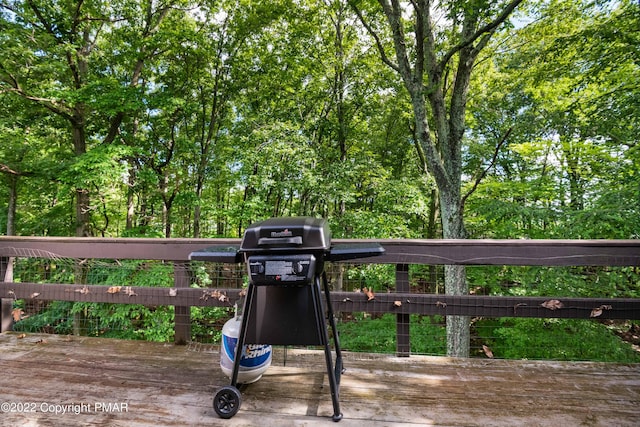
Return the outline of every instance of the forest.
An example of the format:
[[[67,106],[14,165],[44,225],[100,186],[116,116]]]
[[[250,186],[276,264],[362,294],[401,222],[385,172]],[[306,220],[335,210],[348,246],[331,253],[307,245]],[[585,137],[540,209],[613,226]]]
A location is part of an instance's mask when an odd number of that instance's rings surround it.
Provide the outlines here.
[[[640,239],[640,4],[631,0],[443,0],[261,0],[0,0],[0,234],[34,236],[158,237],[239,237],[250,222],[274,216],[308,215],[328,218],[335,238]],[[446,293],[467,293],[476,273],[448,265],[443,272]],[[463,330],[453,319],[447,333],[449,342]],[[637,285],[611,296],[637,297]]]

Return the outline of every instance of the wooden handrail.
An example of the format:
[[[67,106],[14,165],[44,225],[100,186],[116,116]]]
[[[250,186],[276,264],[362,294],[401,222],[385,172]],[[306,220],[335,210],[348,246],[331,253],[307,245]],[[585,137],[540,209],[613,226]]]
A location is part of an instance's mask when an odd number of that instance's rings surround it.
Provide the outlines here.
[[[383,256],[362,260],[363,263],[440,265],[447,264],[480,265],[514,265],[569,266],[585,265],[596,266],[640,266],[640,240],[451,240],[435,239],[431,240],[401,239],[333,239],[334,243],[351,243],[374,242],[381,244],[387,250]],[[54,257],[69,258],[138,259],[176,261],[188,261],[191,252],[210,246],[239,245],[240,239],[174,239],[152,238],[89,238],[0,236],[0,257]]]

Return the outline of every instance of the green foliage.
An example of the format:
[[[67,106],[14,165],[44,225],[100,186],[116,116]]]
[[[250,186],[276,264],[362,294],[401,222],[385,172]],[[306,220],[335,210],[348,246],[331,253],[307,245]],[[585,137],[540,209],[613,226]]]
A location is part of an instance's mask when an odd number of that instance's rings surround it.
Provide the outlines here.
[[[139,305],[95,303],[75,303],[70,311],[71,315],[81,315],[76,320],[80,325],[81,333],[91,336],[98,336],[166,342],[173,340],[174,328],[174,312],[172,306],[163,306],[152,308]]]
[[[120,286],[173,287],[173,264],[169,263],[155,261],[133,260],[125,260],[114,262],[110,262],[103,260],[96,263],[89,268],[87,274],[87,280],[89,284],[96,284]]]
[[[599,7],[590,2],[566,2],[539,3],[529,10],[530,24],[508,34],[492,47],[495,51],[482,65],[483,71],[476,74],[477,83],[476,100],[470,107],[470,128],[472,136],[466,173],[476,175],[490,162],[498,142],[507,135],[496,155],[493,166],[467,204],[469,230],[477,237],[515,238],[636,238],[638,225],[638,187],[628,180],[637,178],[638,167],[634,139],[622,136],[638,129],[637,109],[629,111],[638,99],[637,79],[639,71],[634,26],[638,20],[638,5],[634,2],[607,2]],[[512,43],[519,48],[498,53],[507,45]]]
[[[563,296],[601,298],[636,298],[639,294],[637,284],[640,279],[639,272],[631,267],[549,267],[527,266],[475,266],[467,268],[467,277],[471,288],[476,290],[477,294],[496,295],[546,296]]]
[[[32,315],[14,324],[13,329],[16,331],[42,333],[69,334],[73,334],[73,318],[68,315],[74,303],[63,301],[52,301],[43,311],[35,315]],[[20,300],[13,304],[15,309],[25,309],[25,300]]]
[[[192,340],[196,342],[220,344],[222,336],[222,328],[225,322],[233,316],[233,312],[231,308],[219,307],[191,307],[191,328]]]
[[[11,11],[2,7],[0,102],[0,164],[19,174],[16,233],[28,235],[74,235],[73,215],[77,188],[90,192],[89,216],[92,233],[108,236],[239,236],[249,222],[273,215],[312,215],[330,218],[336,237],[421,238],[434,232],[425,229],[431,215],[433,178],[426,178],[417,153],[410,100],[395,72],[383,64],[351,7],[344,2],[283,2],[276,0],[255,5],[244,2],[200,3],[193,14],[187,8],[152,5],[144,12],[138,2],[124,1],[107,9],[101,2],[83,2],[77,14],[97,17],[80,29],[73,26],[75,12],[58,2],[15,3]],[[478,59],[467,104],[467,130],[462,153],[463,192],[474,190],[464,206],[469,237],[523,238],[635,238],[640,227],[637,148],[634,139],[638,129],[637,42],[638,5],[633,2],[562,2],[522,4],[514,25],[503,26]],[[501,2],[445,2],[436,6],[453,19],[451,28],[438,28],[438,48],[446,49],[460,17],[473,10],[481,23],[505,4]],[[390,47],[391,40],[373,4],[358,3],[361,11],[381,37],[380,44]],[[83,125],[85,148],[73,145],[72,124]],[[75,84],[67,57],[84,73]],[[48,33],[37,21],[43,17],[57,30]],[[0,223],[6,223],[7,210],[1,207]],[[85,46],[84,29],[93,45]]]
[[[625,363],[640,363],[640,354],[627,343],[622,343],[610,327],[595,321],[571,319],[508,319],[482,319],[474,323],[474,340],[488,346],[496,358],[511,359],[593,361]],[[353,318],[339,323],[340,340],[343,348],[349,351],[388,353],[396,353],[396,317],[390,313],[377,318],[361,313],[354,313]],[[443,317],[410,315],[411,354],[442,355],[446,354],[446,334]],[[476,356],[484,357],[482,350],[478,349]]]
[[[338,328],[340,335],[340,340],[342,348],[348,351],[354,351],[392,353],[396,351],[395,320],[394,316],[387,314],[378,319],[366,319],[362,314],[354,313],[354,320],[340,323]]]
[[[173,339],[174,329],[174,310],[171,306],[149,307],[138,305],[98,303],[66,302],[54,301],[37,313],[29,313],[27,317],[16,324],[16,330],[36,332],[46,331],[64,334],[78,333],[91,336],[100,336],[157,341],[169,341]],[[77,275],[83,276],[89,285],[139,286],[154,286],[168,287],[173,286],[173,265],[160,262],[153,262],[138,260],[125,260],[118,262],[101,261],[90,263],[84,269],[65,259],[43,262],[37,259],[19,259],[16,265],[15,272],[17,276],[27,277],[31,280],[44,283],[74,283]],[[23,300],[16,307],[26,309]]]
[[[387,353],[396,353],[396,317],[392,314],[386,314],[378,318],[373,318],[362,313],[353,313],[353,319],[339,323],[339,329],[341,346],[346,350],[351,351]],[[431,317],[425,316],[411,315],[411,352],[415,354],[446,354],[446,334],[441,317],[435,316]]]
[[[501,358],[568,360],[590,360],[607,362],[634,363],[640,362],[640,355],[626,343],[622,343],[605,325],[593,321],[566,319],[502,319],[498,322],[503,325],[495,330],[495,342],[489,342],[495,356]]]
[[[392,288],[395,282],[395,265],[377,264],[366,264],[359,266],[353,266],[347,270],[347,280],[352,283],[351,287],[356,290],[366,287],[370,290],[376,292],[385,292]]]

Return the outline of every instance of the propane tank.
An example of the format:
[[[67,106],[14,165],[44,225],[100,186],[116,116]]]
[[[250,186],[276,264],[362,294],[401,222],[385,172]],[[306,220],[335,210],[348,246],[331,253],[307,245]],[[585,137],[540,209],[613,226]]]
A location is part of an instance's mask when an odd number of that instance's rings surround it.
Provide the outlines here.
[[[244,346],[241,357],[237,382],[241,384],[248,384],[258,381],[271,364],[272,356],[272,345],[251,344]],[[227,321],[222,328],[222,344],[220,350],[220,366],[223,372],[228,378],[232,378],[234,364],[235,352],[237,345],[242,322],[242,315],[238,314],[236,305],[236,312],[233,318]]]

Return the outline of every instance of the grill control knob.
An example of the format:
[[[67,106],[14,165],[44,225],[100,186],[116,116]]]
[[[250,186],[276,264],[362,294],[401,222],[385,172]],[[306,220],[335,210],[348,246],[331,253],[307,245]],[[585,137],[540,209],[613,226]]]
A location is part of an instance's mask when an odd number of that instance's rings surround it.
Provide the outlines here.
[[[265,267],[263,263],[259,262],[254,262],[250,264],[250,269],[252,274],[263,274],[265,270]]]

